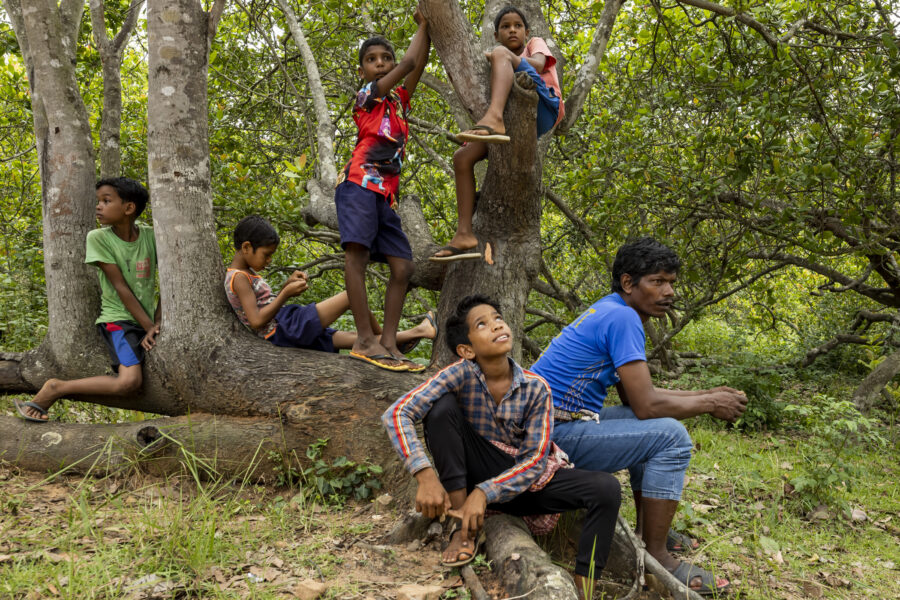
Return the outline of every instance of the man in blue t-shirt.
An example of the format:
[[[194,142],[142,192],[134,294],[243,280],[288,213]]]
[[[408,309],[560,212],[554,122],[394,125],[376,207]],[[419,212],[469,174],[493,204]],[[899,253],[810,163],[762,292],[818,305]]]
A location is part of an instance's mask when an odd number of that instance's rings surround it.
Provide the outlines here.
[[[663,317],[672,307],[674,295],[673,285],[681,262],[671,249],[648,237],[622,245],[613,263],[612,293],[596,302],[556,337],[531,368],[548,382],[553,393],[555,425],[553,438],[578,468],[610,472],[628,468],[638,513],[638,527],[650,554],[681,581],[704,596],[728,590],[729,582],[705,570],[672,557],[671,550],[687,550],[691,539],[669,531],[679,502],[692,447],[691,439],[679,420],[705,413],[732,422],[745,411],[747,399],[744,393],[727,387],[695,391],[661,389],[654,387],[647,364],[643,324],[651,317]],[[624,406],[604,407],[607,388],[615,385]]]

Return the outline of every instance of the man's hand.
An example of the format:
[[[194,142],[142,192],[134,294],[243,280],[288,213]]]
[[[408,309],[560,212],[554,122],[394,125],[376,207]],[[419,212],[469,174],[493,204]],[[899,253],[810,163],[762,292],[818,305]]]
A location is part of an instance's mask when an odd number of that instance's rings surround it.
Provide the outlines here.
[[[447,512],[452,517],[461,519],[461,532],[463,540],[469,540],[474,537],[474,533],[482,529],[487,501],[485,494],[481,489],[476,487],[459,510],[451,510]]]
[[[726,388],[731,391],[722,390],[712,391],[711,392],[715,400],[715,407],[710,414],[715,417],[726,421],[733,422],[743,414],[746,409],[748,398],[743,392]]]
[[[141,345],[144,350],[148,351],[152,349],[155,345],[156,341],[156,337],[160,331],[160,327],[158,324],[154,324],[152,328],[146,332],[145,336],[141,341]]]
[[[451,508],[451,504],[449,496],[432,468],[426,468],[416,473],[415,478],[418,484],[418,488],[415,500],[415,509],[428,518],[436,518],[446,513]]]

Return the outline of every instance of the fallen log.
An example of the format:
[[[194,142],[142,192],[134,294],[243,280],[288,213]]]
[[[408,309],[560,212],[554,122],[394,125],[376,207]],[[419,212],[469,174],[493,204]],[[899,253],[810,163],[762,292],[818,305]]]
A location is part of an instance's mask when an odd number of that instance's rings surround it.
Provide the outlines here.
[[[306,464],[305,450],[326,432],[316,433],[273,419],[258,417],[233,417],[195,414],[186,416],[116,424],[28,423],[14,417],[0,416],[0,459],[27,470],[50,472],[69,472],[101,477],[124,474],[133,469],[160,475],[190,470],[205,478],[236,477],[270,484],[290,477],[287,468],[297,472]],[[349,459],[358,463],[367,462],[369,456],[385,456],[379,463],[384,470],[382,482],[401,494],[409,484],[405,471],[393,453],[385,436],[381,449],[360,445]],[[330,449],[326,446],[323,456],[327,462],[342,455],[345,448]]]

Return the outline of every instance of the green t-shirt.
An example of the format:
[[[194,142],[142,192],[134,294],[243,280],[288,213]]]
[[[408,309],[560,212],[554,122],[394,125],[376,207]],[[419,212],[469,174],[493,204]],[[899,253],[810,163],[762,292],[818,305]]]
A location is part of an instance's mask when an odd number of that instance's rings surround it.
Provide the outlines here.
[[[152,227],[144,224],[137,224],[139,235],[135,242],[127,242],[118,237],[110,226],[91,231],[87,234],[85,263],[98,266],[101,289],[101,312],[95,323],[106,323],[116,321],[138,322],[124,305],[114,287],[99,267],[98,263],[115,264],[121,271],[125,281],[149,317],[153,320],[157,304],[155,280],[157,265],[155,240]]]

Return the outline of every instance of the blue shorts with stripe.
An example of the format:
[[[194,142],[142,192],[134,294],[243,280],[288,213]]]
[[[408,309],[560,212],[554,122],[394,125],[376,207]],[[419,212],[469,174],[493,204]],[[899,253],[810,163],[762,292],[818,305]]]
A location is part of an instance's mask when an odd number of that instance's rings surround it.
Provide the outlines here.
[[[146,333],[142,327],[132,321],[118,321],[109,323],[98,323],[97,326],[108,348],[113,370],[117,370],[119,366],[132,366],[142,363],[144,358],[144,350],[141,346],[141,342]]]

